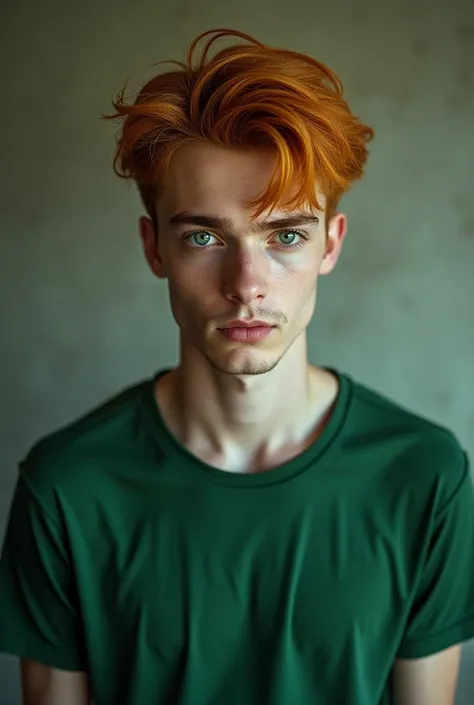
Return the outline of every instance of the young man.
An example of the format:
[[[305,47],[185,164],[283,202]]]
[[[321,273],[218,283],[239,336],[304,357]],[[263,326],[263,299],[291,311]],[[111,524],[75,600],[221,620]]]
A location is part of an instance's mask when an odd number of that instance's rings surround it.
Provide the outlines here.
[[[308,364],[306,329],[315,308],[318,278],[335,268],[346,232],[346,217],[336,209],[340,197],[362,173],[372,132],[348,110],[336,75],[309,57],[264,45],[240,33],[216,31],[195,40],[184,64],[150,80],[132,105],[119,96],[114,117],[122,119],[115,170],[137,181],[148,215],[139,222],[144,253],[154,276],[167,278],[172,310],[180,331],[180,361],[175,369],[165,370],[37,444],[22,462],[5,541],[0,573],[0,648],[21,657],[25,704],[29,705],[159,705],[454,705],[461,642],[474,636],[474,501],[466,456],[453,434],[401,408],[338,371]],[[239,41],[213,54],[214,42],[225,34]],[[200,56],[195,53],[202,38],[207,40]]]

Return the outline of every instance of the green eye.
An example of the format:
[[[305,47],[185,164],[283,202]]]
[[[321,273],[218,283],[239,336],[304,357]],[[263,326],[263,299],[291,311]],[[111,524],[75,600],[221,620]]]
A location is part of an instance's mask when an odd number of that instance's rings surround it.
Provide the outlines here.
[[[280,244],[287,248],[290,248],[302,246],[304,244],[305,238],[303,234],[297,230],[289,230],[280,232],[277,236]]]
[[[205,231],[197,231],[192,233],[186,238],[192,246],[198,247],[203,247],[210,244],[211,239],[215,236]]]
[[[280,233],[278,237],[282,239],[281,240],[282,244],[286,245],[290,245],[294,243],[295,238],[297,238],[299,234],[292,231],[286,231],[288,232],[284,232]]]

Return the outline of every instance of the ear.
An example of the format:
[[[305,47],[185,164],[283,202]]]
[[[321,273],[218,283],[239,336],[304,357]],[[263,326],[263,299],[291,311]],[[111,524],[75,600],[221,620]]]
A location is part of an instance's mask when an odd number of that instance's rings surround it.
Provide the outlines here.
[[[344,240],[347,233],[347,218],[345,214],[341,213],[337,213],[329,221],[327,230],[326,247],[326,251],[319,270],[320,275],[330,274],[333,270],[339,258]]]
[[[153,274],[159,278],[166,278],[166,276],[162,260],[159,252],[158,241],[158,233],[156,232],[155,225],[150,217],[142,216],[139,221],[139,230],[144,254],[147,262]]]

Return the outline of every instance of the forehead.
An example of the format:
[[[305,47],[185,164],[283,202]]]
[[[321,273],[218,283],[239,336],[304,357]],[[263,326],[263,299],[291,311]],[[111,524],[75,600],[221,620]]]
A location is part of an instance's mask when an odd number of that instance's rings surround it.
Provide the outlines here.
[[[174,154],[169,168],[162,178],[159,196],[157,202],[158,209],[170,216],[177,212],[183,211],[202,212],[227,215],[248,212],[248,204],[258,198],[267,187],[275,167],[275,157],[271,152],[261,149],[248,150],[234,149],[208,144],[189,144],[178,149]],[[325,202],[318,193],[320,201]]]

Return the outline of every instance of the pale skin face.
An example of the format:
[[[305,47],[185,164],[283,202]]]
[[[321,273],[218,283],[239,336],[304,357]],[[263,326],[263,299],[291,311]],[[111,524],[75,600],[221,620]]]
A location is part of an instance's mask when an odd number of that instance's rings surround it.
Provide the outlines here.
[[[327,238],[324,211],[312,212],[307,209],[290,212],[279,208],[254,220],[247,204],[265,189],[272,172],[274,160],[269,153],[235,151],[197,143],[181,148],[175,155],[165,177],[157,204],[158,218],[158,248],[151,220],[143,218],[141,222],[141,235],[147,260],[155,276],[168,278],[171,306],[185,347],[191,347],[220,372],[239,376],[264,374],[273,369],[297,340],[303,336],[315,309],[318,276],[332,271],[338,259],[346,230],[345,216],[339,213],[329,222]],[[229,340],[218,330],[234,319],[258,319],[275,326],[270,335],[255,345]],[[324,203],[324,198],[320,193],[318,200]]]
[[[171,307],[180,330],[181,360],[177,369],[159,381],[156,392],[158,403],[170,430],[192,453],[218,468],[241,472],[266,470],[299,454],[310,441],[337,394],[337,382],[331,374],[310,367],[307,360],[306,329],[315,308],[317,278],[332,271],[339,256],[346,229],[345,215],[339,214],[326,223],[324,211],[312,212],[307,208],[292,212],[279,207],[256,218],[249,204],[259,196],[267,185],[274,167],[274,155],[260,151],[232,150],[203,143],[185,146],[176,153],[160,187],[156,205],[158,224],[157,236],[151,219],[141,218],[140,230],[145,256],[154,275],[168,279]],[[243,321],[260,320],[273,326],[268,336],[256,342],[230,340],[220,330],[236,319]],[[324,196],[317,197],[324,209]]]

